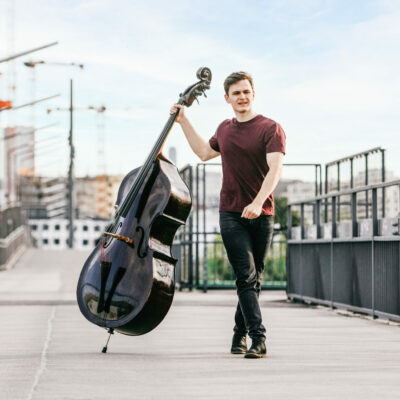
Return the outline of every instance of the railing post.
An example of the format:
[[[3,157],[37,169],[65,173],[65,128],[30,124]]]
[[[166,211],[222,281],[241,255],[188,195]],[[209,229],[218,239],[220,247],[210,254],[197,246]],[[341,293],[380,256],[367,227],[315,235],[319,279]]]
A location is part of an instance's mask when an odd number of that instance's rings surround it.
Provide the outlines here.
[[[287,238],[288,240],[291,239],[292,223],[292,215],[291,208],[290,204],[287,208]]]
[[[357,213],[357,193],[355,192],[353,192],[351,196],[351,208],[352,228],[352,236],[353,238],[358,236],[358,232]]]
[[[328,166],[325,166],[325,194],[329,193],[328,192]],[[326,198],[325,201],[325,209],[324,222],[327,223],[328,221],[328,198]]]
[[[315,167],[315,196],[318,196],[318,168],[317,164],[313,167]]]
[[[189,252],[188,256],[189,264],[189,271],[188,275],[189,290],[191,291],[193,288],[193,214],[191,211],[189,219],[189,241],[188,246]],[[193,191],[193,171],[192,166],[189,166],[189,188],[191,194]],[[186,241],[187,239],[185,236],[184,240]]]
[[[316,231],[316,235],[317,239],[321,238],[321,220],[320,216],[321,210],[321,200],[317,200],[315,206],[315,217]]]
[[[336,236],[336,198],[337,197],[333,196],[331,201],[332,201],[332,221],[331,248],[331,252],[330,256],[331,260],[331,266],[330,264],[331,270],[331,308],[333,308],[333,303],[334,283],[334,265],[333,267],[334,261],[333,253],[334,245],[334,239]]]
[[[319,169],[318,167],[319,171],[319,193],[321,196],[322,192],[322,167],[320,163],[319,165]]]
[[[207,165],[203,164],[203,243],[203,279],[203,292],[206,293],[207,291],[208,271],[207,248],[207,241],[206,218],[206,168],[205,170],[206,166]]]
[[[338,178],[337,187],[337,191],[340,192],[340,183],[341,185],[340,178],[340,162],[338,162],[337,165],[337,175],[338,173],[337,180]],[[337,214],[337,220],[340,220],[340,196],[338,196],[337,201],[337,207],[338,205]]]
[[[351,158],[350,161],[350,188],[353,188],[354,186],[354,173],[353,158]]]
[[[301,207],[300,205],[301,210],[300,217],[301,233],[301,239],[304,239],[305,235],[304,222],[304,203],[301,203]]]
[[[378,234],[378,216],[377,197],[377,188],[373,188],[375,189],[372,189],[372,221],[373,225],[372,230],[373,232],[373,236],[377,236]]]
[[[365,157],[365,186],[368,186],[368,166],[368,154],[366,154]],[[368,197],[369,199],[368,192],[369,191],[365,191],[366,201],[366,217],[368,220],[369,212],[368,208],[369,206],[369,202]]]
[[[337,198],[338,197],[334,196],[332,198],[332,239],[336,238],[336,218],[337,213],[336,212],[337,202]]]
[[[200,287],[199,286],[199,230],[200,232],[199,223],[199,164],[197,164],[196,167],[196,288]]]
[[[377,187],[372,190],[372,230],[371,253],[371,266],[372,272],[371,270],[372,280],[371,278],[372,284],[372,318],[375,319],[375,238],[378,234],[378,219],[377,196]]]
[[[386,177],[385,174],[385,150],[383,149],[381,150],[382,162],[382,182],[385,182]],[[382,218],[386,217],[385,216],[385,187],[383,187],[382,190]]]

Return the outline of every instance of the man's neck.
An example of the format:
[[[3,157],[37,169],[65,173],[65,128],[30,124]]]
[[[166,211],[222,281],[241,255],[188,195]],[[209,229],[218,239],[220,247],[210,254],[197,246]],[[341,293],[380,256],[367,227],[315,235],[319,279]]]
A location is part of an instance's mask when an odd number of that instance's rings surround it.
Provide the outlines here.
[[[250,120],[257,116],[257,113],[252,110],[248,111],[250,112],[243,113],[239,113],[235,112],[236,118],[238,122],[245,122]]]

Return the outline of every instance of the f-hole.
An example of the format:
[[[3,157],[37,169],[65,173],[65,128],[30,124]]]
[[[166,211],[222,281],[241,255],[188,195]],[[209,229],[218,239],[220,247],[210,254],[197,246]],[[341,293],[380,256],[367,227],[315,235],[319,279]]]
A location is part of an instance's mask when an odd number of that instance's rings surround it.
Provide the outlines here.
[[[138,247],[137,248],[137,253],[140,259],[146,257],[147,253],[146,249],[145,248],[142,252],[142,248],[144,241],[145,237],[145,233],[144,229],[140,226],[139,225],[136,229],[137,232],[140,232],[141,235]]]

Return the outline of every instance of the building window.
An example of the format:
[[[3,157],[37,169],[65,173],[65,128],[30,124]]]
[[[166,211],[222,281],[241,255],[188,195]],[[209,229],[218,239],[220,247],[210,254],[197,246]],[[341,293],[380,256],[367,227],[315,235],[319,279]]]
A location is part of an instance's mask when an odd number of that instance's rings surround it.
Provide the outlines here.
[[[46,238],[44,239],[43,240],[43,244],[48,244],[48,239]]]
[[[50,227],[46,224],[43,225],[43,230],[48,230],[49,228]]]
[[[60,230],[60,225],[58,224],[55,225],[55,230]]]
[[[54,238],[54,244],[58,245],[59,243],[60,245],[60,240],[56,238],[55,240]]]
[[[84,246],[87,246],[88,244],[88,240],[84,239],[82,242]]]
[[[37,229],[37,225],[35,224],[33,225],[31,225],[31,229],[34,231],[38,230]]]
[[[83,225],[83,231],[88,231],[88,226],[87,225]]]
[[[95,231],[100,231],[100,226],[96,225],[94,228]]]

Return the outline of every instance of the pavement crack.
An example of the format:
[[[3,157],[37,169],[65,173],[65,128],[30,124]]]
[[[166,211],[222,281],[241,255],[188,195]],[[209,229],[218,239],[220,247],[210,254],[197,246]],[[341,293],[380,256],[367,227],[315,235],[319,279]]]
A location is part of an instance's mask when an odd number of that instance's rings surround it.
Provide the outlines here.
[[[46,337],[41,354],[41,358],[40,365],[35,375],[34,381],[30,391],[28,395],[27,400],[32,400],[35,392],[40,380],[42,375],[46,369],[47,363],[47,354],[52,335],[53,329],[53,322],[55,315],[56,308],[57,307],[53,306],[49,317],[47,323],[47,332]]]

